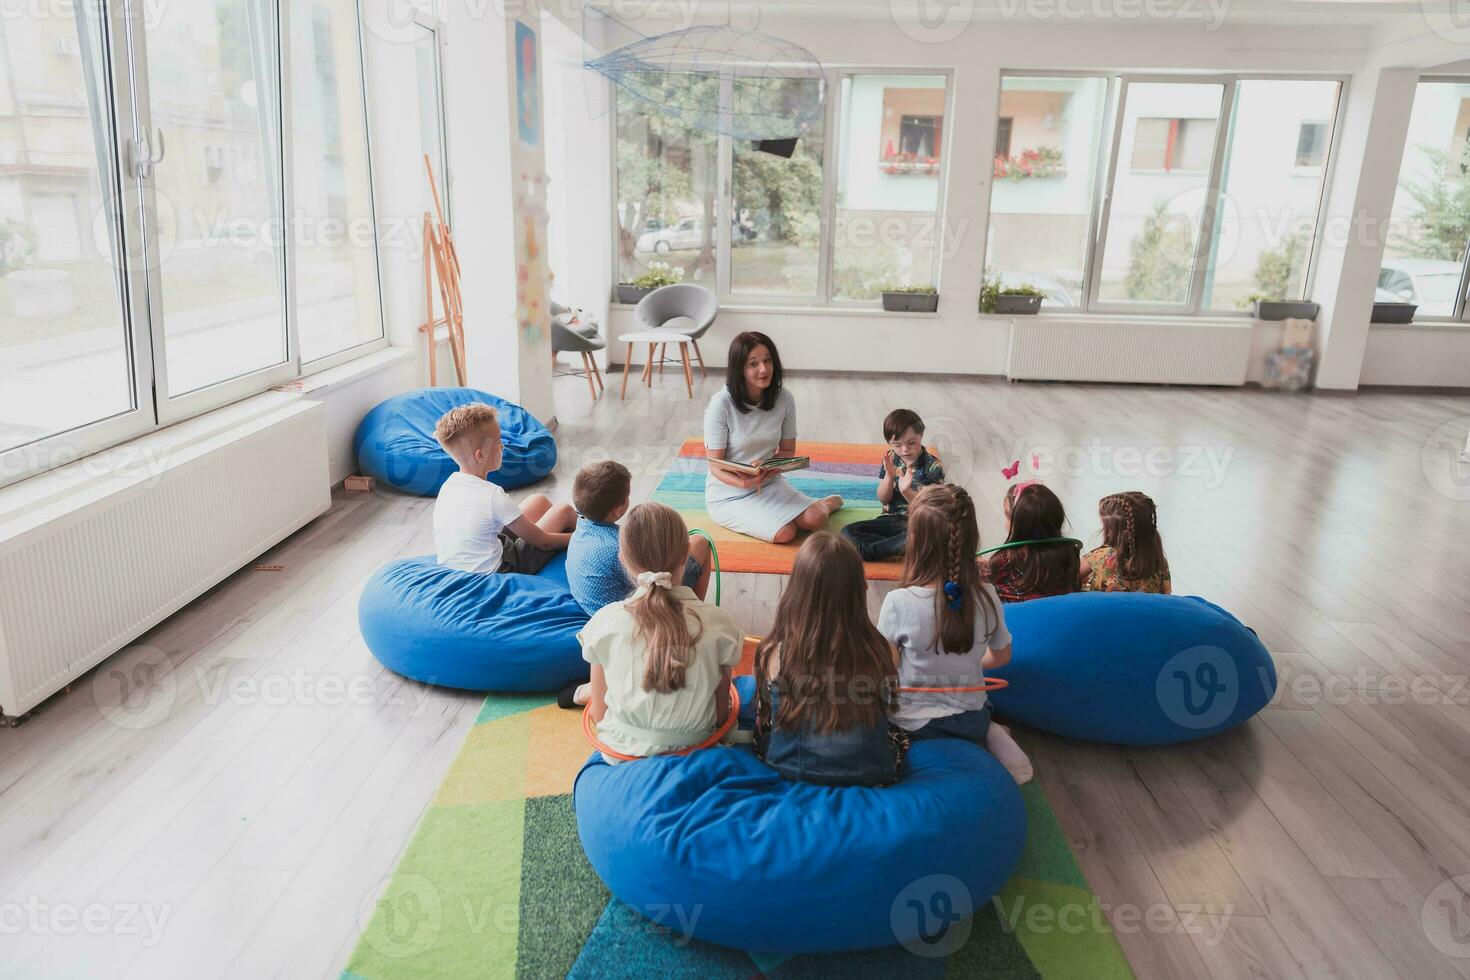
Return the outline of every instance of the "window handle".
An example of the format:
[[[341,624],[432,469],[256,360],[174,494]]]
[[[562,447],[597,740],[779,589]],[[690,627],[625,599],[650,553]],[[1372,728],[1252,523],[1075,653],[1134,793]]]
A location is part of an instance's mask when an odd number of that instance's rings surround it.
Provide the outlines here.
[[[156,153],[147,137],[133,137],[129,140],[130,154],[133,176],[139,180],[150,178],[154,166],[163,160],[167,148],[162,129],[154,129],[157,142]]]

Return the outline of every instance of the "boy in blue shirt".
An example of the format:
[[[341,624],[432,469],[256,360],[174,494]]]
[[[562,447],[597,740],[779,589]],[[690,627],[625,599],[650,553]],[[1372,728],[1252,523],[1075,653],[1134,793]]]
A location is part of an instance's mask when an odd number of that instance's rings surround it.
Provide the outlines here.
[[[576,475],[573,486],[573,502],[580,519],[567,547],[568,554],[566,568],[570,592],[589,617],[606,605],[626,599],[635,589],[619,556],[619,530],[617,522],[630,508],[631,473],[624,465],[611,460],[585,465]],[[710,546],[704,538],[695,536],[690,541],[690,554],[686,563],[682,584],[692,589],[701,600],[705,597],[709,582]],[[587,692],[586,684],[569,686],[557,699],[563,708],[586,704]]]
[[[883,504],[883,515],[844,526],[843,534],[857,547],[864,561],[879,561],[902,555],[905,549],[909,502],[925,486],[946,482],[941,462],[923,447],[924,423],[918,414],[908,409],[896,409],[886,417],[883,424],[884,437],[890,448],[885,454],[879,472],[878,500]]]
[[[568,544],[567,573],[571,593],[589,616],[611,602],[625,600],[635,589],[619,557],[619,530],[617,522],[630,507],[631,473],[622,464],[609,460],[586,465],[578,472],[573,485],[573,502],[578,513],[583,515]],[[703,537],[693,537],[690,542],[690,553],[682,583],[704,599],[709,583],[709,544]]]

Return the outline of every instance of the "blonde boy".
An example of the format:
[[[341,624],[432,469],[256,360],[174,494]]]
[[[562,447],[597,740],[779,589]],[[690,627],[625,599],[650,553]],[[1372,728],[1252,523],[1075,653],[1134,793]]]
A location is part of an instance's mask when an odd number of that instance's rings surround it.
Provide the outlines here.
[[[503,449],[496,408],[483,403],[472,403],[452,409],[437,422],[435,433],[438,442],[460,467],[441,487],[434,507],[433,526],[438,563],[470,572],[536,574],[560,551],[566,549],[577,519],[574,510],[566,504],[555,505],[543,494],[532,494],[517,506],[503,489],[485,478],[501,466]]]

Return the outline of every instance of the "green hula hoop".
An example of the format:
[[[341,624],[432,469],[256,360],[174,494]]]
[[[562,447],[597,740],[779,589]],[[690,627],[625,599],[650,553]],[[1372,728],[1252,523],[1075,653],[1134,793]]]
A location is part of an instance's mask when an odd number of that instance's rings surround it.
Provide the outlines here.
[[[713,538],[703,529],[696,528],[688,531],[688,536],[692,537],[696,535],[704,538],[708,543],[710,547],[713,569],[713,574],[715,585],[715,595],[714,604],[719,607],[721,599],[721,574],[717,548]]]
[[[1052,538],[1034,539],[1007,543],[976,552],[976,558],[996,551],[1030,545],[1042,544],[1065,543],[1076,545],[1079,549],[1083,546],[1083,542],[1077,539],[1066,537],[1056,537]]]

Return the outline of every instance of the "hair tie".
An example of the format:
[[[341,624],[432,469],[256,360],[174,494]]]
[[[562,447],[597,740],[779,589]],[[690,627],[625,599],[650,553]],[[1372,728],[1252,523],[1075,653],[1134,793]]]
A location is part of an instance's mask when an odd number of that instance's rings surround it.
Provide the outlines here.
[[[1028,488],[1039,483],[1037,479],[1028,479],[1015,484],[1015,491],[1012,499],[1018,499],[1022,492]]]
[[[672,575],[667,571],[654,572],[644,571],[637,576],[636,583],[640,590],[646,591],[653,587],[667,589],[672,589]]]
[[[947,598],[947,605],[951,610],[958,611],[962,610],[963,600],[963,592],[962,588],[958,582],[951,580],[945,582],[943,587],[944,593]]]

